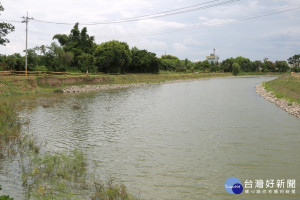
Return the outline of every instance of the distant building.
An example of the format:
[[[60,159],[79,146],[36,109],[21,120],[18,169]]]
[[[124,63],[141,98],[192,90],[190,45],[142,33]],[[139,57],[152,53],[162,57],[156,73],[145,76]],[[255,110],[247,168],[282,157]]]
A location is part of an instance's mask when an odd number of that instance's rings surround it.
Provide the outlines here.
[[[211,55],[206,57],[206,58],[209,63],[217,63],[219,61],[219,57],[215,54],[215,48],[214,51],[212,54],[209,54]]]

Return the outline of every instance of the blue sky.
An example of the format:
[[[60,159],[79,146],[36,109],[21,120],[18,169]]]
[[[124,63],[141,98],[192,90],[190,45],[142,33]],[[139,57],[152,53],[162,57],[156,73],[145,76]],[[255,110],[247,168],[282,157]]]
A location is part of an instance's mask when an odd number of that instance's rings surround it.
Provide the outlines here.
[[[86,26],[89,34],[95,36],[97,44],[114,39],[127,42],[131,47],[135,46],[141,49],[146,49],[157,54],[158,58],[165,53],[174,55],[182,59],[188,58],[192,61],[203,60],[215,49],[221,60],[231,57],[243,56],[255,60],[263,60],[266,56],[271,60],[286,60],[292,55],[300,53],[300,0],[263,0],[259,1],[253,0],[221,0],[217,1],[209,0],[90,0],[50,0],[1,0],[5,11],[1,13],[0,21],[22,21],[21,17],[26,15],[26,11],[36,20],[56,22],[64,22],[72,24],[78,22],[82,24],[115,20],[147,15],[185,7],[202,3],[213,2],[205,5],[228,2],[227,4],[180,14],[131,22],[100,25]],[[73,25],[48,24],[32,20],[29,24],[29,48],[42,45],[50,45],[53,36],[58,33],[69,34]],[[0,46],[0,54],[22,53],[25,48],[25,24],[14,22],[16,30],[7,37],[11,42],[5,46]],[[264,15],[271,13],[278,13],[273,15],[242,21],[238,20]],[[182,31],[191,27],[198,27],[191,30]],[[80,25],[81,29],[86,25]],[[291,11],[288,9],[296,9]]]

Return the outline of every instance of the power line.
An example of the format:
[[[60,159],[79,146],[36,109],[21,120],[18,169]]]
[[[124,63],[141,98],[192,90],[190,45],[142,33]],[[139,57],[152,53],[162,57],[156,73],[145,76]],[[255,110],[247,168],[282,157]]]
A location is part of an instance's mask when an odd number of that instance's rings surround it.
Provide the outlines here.
[[[292,8],[291,8],[275,12],[273,12],[262,14],[244,18],[238,19],[233,19],[229,21],[227,20],[221,20],[220,22],[210,25],[196,25],[188,27],[175,29],[165,30],[167,31],[150,32],[142,34],[130,35],[123,35],[105,36],[90,36],[88,37],[93,37],[96,39],[102,39],[121,38],[131,38],[147,36],[154,35],[172,33],[177,32],[188,31],[203,28],[207,28],[217,26],[245,21],[274,15],[292,11],[299,9],[300,9],[300,6]],[[70,37],[76,38],[83,37],[81,36],[71,36],[70,34]]]
[[[138,21],[156,18],[164,17],[168,16],[181,14],[195,11],[200,10],[207,9],[220,6],[229,4],[240,1],[241,0],[227,0],[222,2],[218,2],[222,0],[214,0],[207,2],[193,5],[180,8],[161,12],[152,14],[135,17],[130,18],[118,19],[119,20],[106,21],[91,23],[79,23],[82,25],[101,25],[108,24],[123,23],[127,22]],[[32,19],[32,20],[37,22],[53,24],[64,25],[74,25],[75,23],[62,22],[58,22],[48,21],[36,19]],[[17,23],[22,23],[21,21],[15,20],[4,20],[4,21],[12,23],[12,22]],[[215,4],[210,4],[213,3]],[[211,5],[206,5],[209,4]],[[205,5],[207,6],[202,6]],[[203,7],[198,7],[201,6]]]
[[[240,19],[233,19],[230,21],[222,20],[221,22],[211,25],[199,25],[182,28],[168,30],[164,31],[156,32],[151,32],[142,34],[134,35],[115,36],[101,37],[103,36],[97,37],[97,36],[94,38],[101,39],[120,38],[130,38],[147,36],[154,35],[171,33],[178,32],[193,30],[203,28],[207,28],[221,25],[235,23],[260,18],[273,15],[279,14],[292,11],[299,9],[300,9],[300,5],[299,7],[292,8],[275,12],[264,14],[254,16]]]
[[[108,21],[97,22],[93,23],[81,23],[79,24],[88,26],[95,25],[99,25],[110,24],[123,23],[137,21],[145,20],[149,19],[165,17],[173,15],[177,15],[185,13],[197,11],[198,10],[202,10],[234,3],[239,1],[241,0],[228,0],[220,2],[219,1],[221,0],[214,0],[207,2],[193,5],[185,7],[167,11],[152,14],[135,17]],[[46,21],[44,20],[34,19],[34,21],[44,23],[54,24],[65,25],[72,25],[75,23],[60,22]]]
[[[217,23],[210,25],[196,25],[188,27],[182,28],[173,29],[164,31],[153,32],[143,33],[145,34],[128,35],[124,35],[106,36],[95,36],[95,39],[102,39],[121,38],[130,38],[147,36],[154,35],[172,33],[177,32],[188,31],[203,28],[207,28],[217,26],[245,21],[251,20],[253,19],[260,18],[264,17],[278,14],[293,11],[299,9],[300,9],[300,6],[292,8],[290,8],[275,12],[267,13],[249,17],[238,19],[233,19],[229,21],[225,20],[223,20]],[[73,36],[71,37],[75,37],[77,36]],[[31,19],[33,18],[28,18]]]
[[[0,21],[11,23],[22,23],[22,21],[18,20],[20,21],[16,20],[12,20],[0,19]]]

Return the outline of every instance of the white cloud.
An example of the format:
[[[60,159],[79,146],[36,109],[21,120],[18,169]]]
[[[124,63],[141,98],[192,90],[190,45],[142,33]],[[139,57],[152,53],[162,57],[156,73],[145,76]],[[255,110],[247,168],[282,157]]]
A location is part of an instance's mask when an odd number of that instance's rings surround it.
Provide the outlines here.
[[[204,43],[198,40],[199,39],[189,38],[185,38],[183,42],[185,45],[190,46],[199,46],[203,44]]]
[[[222,25],[227,24],[232,22],[236,22],[238,20],[234,19],[216,19],[218,18],[209,19],[205,17],[199,17],[199,19],[202,25],[203,24],[205,26],[211,26]]]
[[[192,61],[203,57],[214,48],[218,49],[218,54],[222,59],[241,54],[252,59],[261,59],[262,44],[273,48],[264,48],[265,54],[280,55],[289,55],[294,54],[296,49],[300,49],[298,36],[300,32],[298,20],[300,16],[299,10],[241,22],[231,23],[236,19],[241,19],[293,7],[299,6],[299,1],[287,0],[271,0],[267,1],[249,0],[242,0],[225,6],[215,7],[183,14],[128,23],[88,26],[88,33],[95,36],[98,43],[113,39],[121,40],[129,43],[131,47],[135,46],[153,51],[159,55],[165,52],[172,53],[181,58],[187,57]],[[54,0],[2,0],[1,2],[5,9],[1,14],[0,19],[19,20],[29,11],[29,16],[37,19],[56,22],[89,23],[135,17],[198,4],[200,0],[163,0],[85,0],[66,0],[62,1]],[[30,20],[29,27],[29,48],[43,44],[50,45],[53,36],[58,33],[69,34],[73,25],[59,25],[42,23]],[[7,37],[12,41],[6,46],[0,46],[0,53],[10,54],[17,52],[22,52],[25,46],[25,24],[15,23],[16,31]],[[185,31],[154,35],[149,33],[166,31],[185,28],[197,25],[202,28]],[[136,35],[140,37],[123,37]],[[284,49],[279,45],[284,44]],[[215,26],[222,23],[222,26]]]
[[[154,52],[158,50],[164,52],[167,48],[168,46],[166,42],[157,40],[151,40],[143,38],[140,38],[136,39],[132,39],[127,42],[133,47],[134,45],[140,49],[146,49],[146,50]]]
[[[182,43],[178,42],[176,44],[175,42],[172,46],[175,52],[175,54],[185,54],[188,50],[189,52],[189,47]]]

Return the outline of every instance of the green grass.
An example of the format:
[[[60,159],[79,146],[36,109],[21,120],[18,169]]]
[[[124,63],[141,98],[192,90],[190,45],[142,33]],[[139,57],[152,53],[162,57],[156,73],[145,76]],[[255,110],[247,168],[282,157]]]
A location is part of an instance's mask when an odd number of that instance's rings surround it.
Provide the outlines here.
[[[300,104],[300,78],[294,77],[290,75],[283,75],[277,79],[264,83],[265,88],[269,91],[270,91],[278,98],[284,98],[290,101],[292,101],[296,102]]]
[[[5,156],[7,156],[13,152],[13,149],[10,149],[9,146],[15,144],[19,138],[20,134],[21,125],[18,120],[17,114],[14,108],[6,103],[0,103],[0,159],[4,157]]]
[[[73,199],[112,200],[133,200],[137,199],[133,195],[129,194],[125,185],[116,183],[115,179],[111,178],[105,183],[98,181],[91,175],[87,175],[87,157],[80,151],[76,150],[69,152],[53,153],[36,151],[36,149],[40,149],[40,147],[36,147],[36,144],[30,135],[24,139],[22,143],[26,145],[25,150],[21,162],[21,167],[23,183],[28,199],[64,199],[69,200]],[[84,192],[84,195],[78,195],[78,191]]]
[[[12,156],[18,158],[21,175],[23,182],[23,187],[26,194],[26,199],[38,199],[42,200],[63,199],[85,199],[130,200],[137,199],[127,192],[125,185],[116,183],[114,179],[110,179],[105,183],[96,180],[95,175],[91,174],[87,175],[87,157],[80,151],[76,150],[69,152],[53,153],[47,152],[43,145],[38,144],[35,138],[27,133],[21,131],[21,124],[15,107],[6,103],[0,103],[0,160]],[[2,196],[0,195],[0,200],[12,200],[8,195]],[[78,191],[84,192],[83,197],[78,196]]]
[[[237,75],[240,76],[279,76],[284,74],[286,73],[274,72],[247,72],[239,71],[241,72]]]
[[[27,198],[42,199],[73,199],[75,190],[81,187],[84,187],[86,175],[86,159],[84,155],[79,151],[75,151],[68,153],[54,153],[56,154],[44,153],[42,154],[35,150],[40,148],[35,147],[35,142],[34,144],[31,139],[27,143],[29,147],[26,152],[27,153],[24,158],[25,162],[21,162],[23,185],[25,187],[27,194]]]
[[[30,77],[27,78],[19,76],[0,76],[0,96],[11,96],[22,95],[32,93],[35,88],[36,90],[36,82],[34,78]]]

